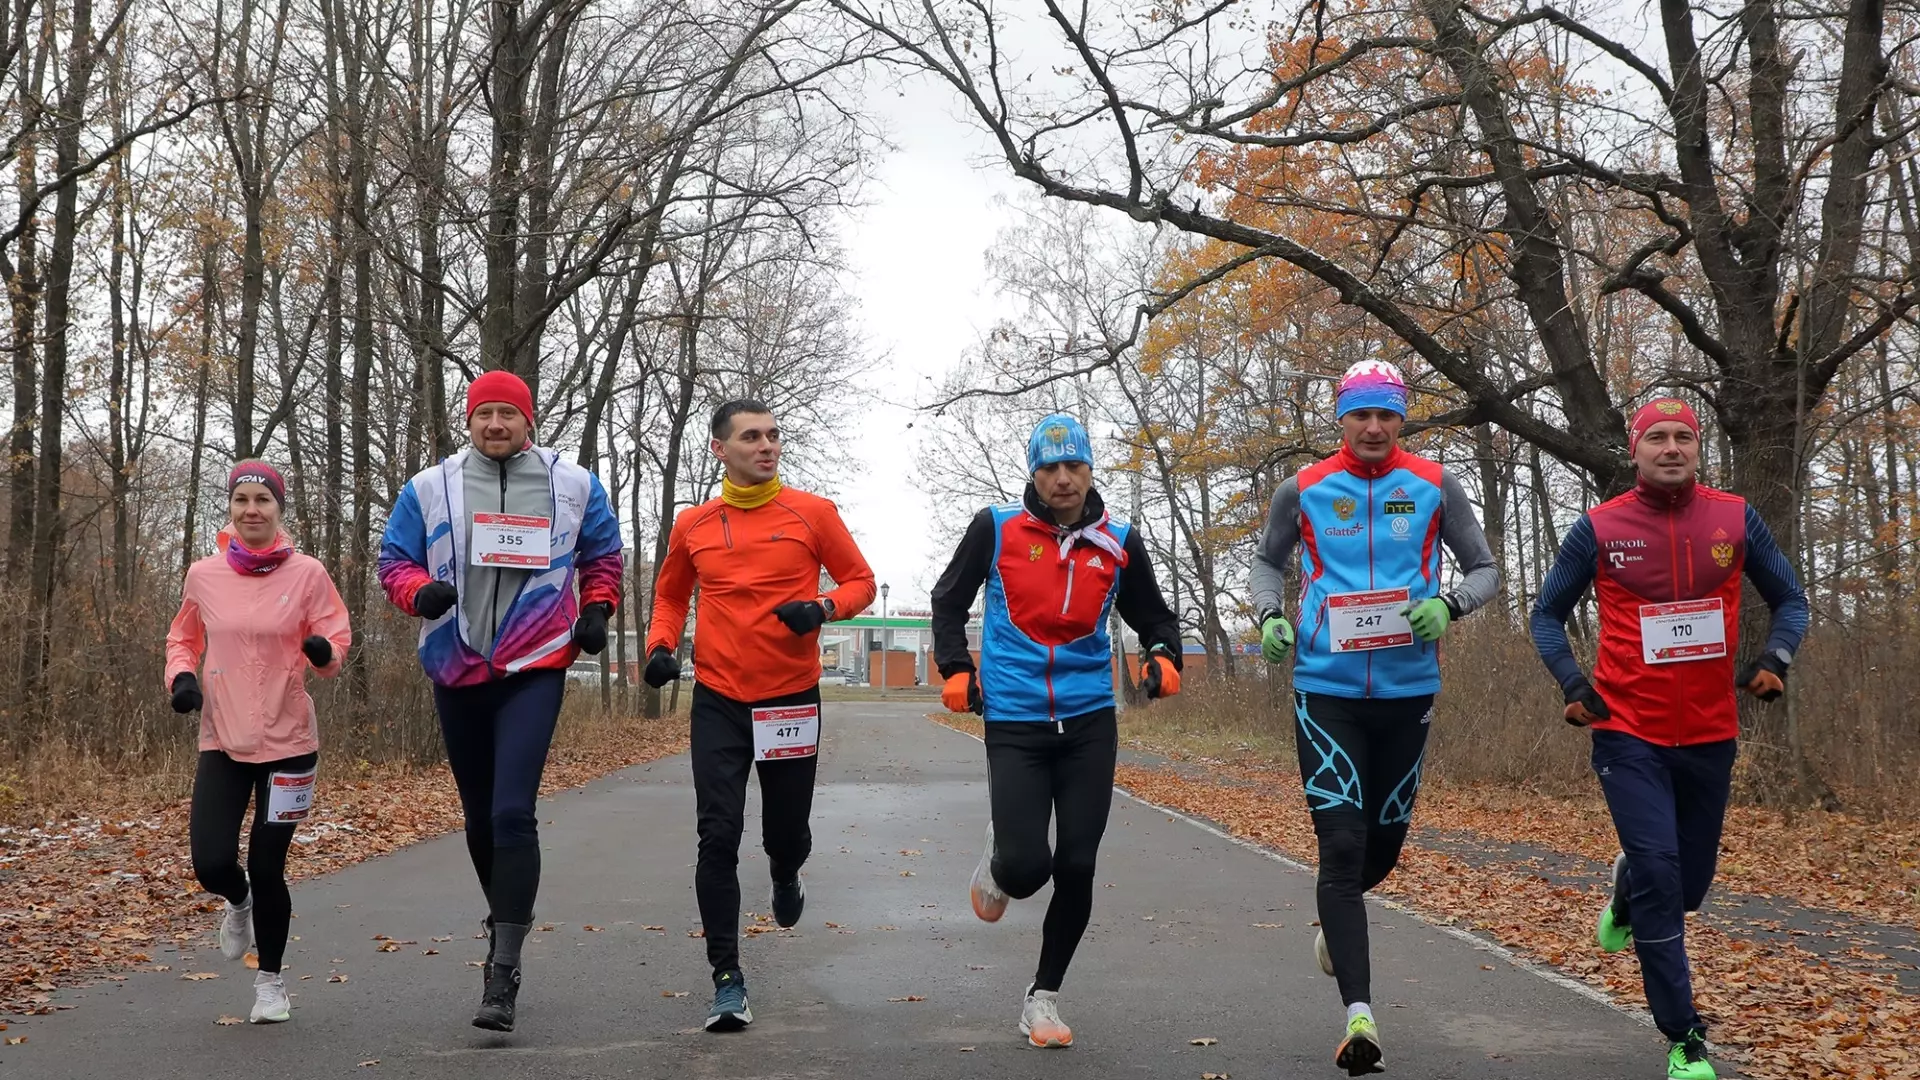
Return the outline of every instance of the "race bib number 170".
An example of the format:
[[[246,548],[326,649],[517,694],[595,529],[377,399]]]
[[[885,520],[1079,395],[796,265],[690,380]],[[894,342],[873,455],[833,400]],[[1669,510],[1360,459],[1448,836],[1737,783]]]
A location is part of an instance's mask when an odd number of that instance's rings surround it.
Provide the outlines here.
[[[1717,658],[1727,654],[1723,601],[1716,599],[1640,605],[1639,611],[1644,663],[1661,664]]]

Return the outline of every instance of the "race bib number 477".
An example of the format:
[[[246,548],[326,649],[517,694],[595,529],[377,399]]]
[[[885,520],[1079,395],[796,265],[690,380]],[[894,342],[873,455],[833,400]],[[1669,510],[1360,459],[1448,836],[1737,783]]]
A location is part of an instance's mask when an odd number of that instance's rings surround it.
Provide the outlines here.
[[[755,760],[765,761],[814,756],[818,752],[819,709],[817,705],[756,707],[752,711],[752,719]]]

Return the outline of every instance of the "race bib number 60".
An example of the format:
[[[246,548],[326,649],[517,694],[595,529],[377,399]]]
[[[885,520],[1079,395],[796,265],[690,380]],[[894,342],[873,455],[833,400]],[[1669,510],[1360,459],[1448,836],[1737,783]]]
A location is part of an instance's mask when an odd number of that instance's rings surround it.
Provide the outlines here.
[[[756,707],[752,711],[752,719],[755,760],[764,761],[815,756],[818,750],[819,710],[817,705]]]
[[[276,824],[283,823],[290,824],[305,820],[311,812],[316,772],[311,769],[302,772],[279,772],[270,774],[267,822]]]

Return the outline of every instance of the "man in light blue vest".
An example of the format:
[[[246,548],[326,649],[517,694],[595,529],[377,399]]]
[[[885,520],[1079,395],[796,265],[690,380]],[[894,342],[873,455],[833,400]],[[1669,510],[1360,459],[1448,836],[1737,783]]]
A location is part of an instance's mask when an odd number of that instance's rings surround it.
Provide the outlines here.
[[[1407,410],[1407,386],[1392,364],[1365,360],[1350,367],[1340,384],[1337,406],[1342,432],[1341,451],[1286,480],[1275,494],[1251,572],[1252,599],[1262,627],[1263,656],[1276,665],[1293,652],[1298,755],[1319,845],[1317,900],[1322,930],[1315,947],[1322,970],[1336,978],[1347,1009],[1346,1029],[1334,1061],[1352,1077],[1384,1071],[1378,1029],[1370,1007],[1370,963],[1364,895],[1394,869],[1412,817],[1435,694],[1441,689],[1437,642],[1451,623],[1494,597],[1499,573],[1463,487],[1440,465],[1402,450],[1397,442]],[[1298,546],[1303,580],[1297,632],[1283,613],[1283,569]],[[1442,590],[1440,545],[1451,551],[1465,574],[1451,590]]]

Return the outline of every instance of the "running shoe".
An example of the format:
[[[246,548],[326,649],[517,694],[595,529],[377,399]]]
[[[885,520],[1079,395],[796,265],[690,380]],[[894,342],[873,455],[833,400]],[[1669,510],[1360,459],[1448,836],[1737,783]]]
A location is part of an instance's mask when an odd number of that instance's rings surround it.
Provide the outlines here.
[[[1668,1061],[1668,1080],[1717,1080],[1717,1074],[1707,1056],[1704,1034],[1696,1028],[1682,1040],[1671,1045]]]
[[[254,1024],[280,1023],[290,1020],[290,1001],[284,982],[283,974],[277,973],[257,972],[254,984],[255,1001],[250,1016],[250,1022]]]
[[[770,899],[770,906],[778,926],[788,928],[798,924],[804,910],[805,902],[805,886],[797,876],[794,881],[787,883],[773,882]]]
[[[236,961],[241,960],[254,943],[253,915],[254,911],[253,896],[250,892],[247,900],[237,907],[228,901],[218,933],[219,948],[226,959]]]
[[[743,975],[737,971],[720,973],[715,979],[716,988],[712,1006],[705,1022],[706,1030],[716,1032],[728,1032],[741,1030],[753,1021]]]
[[[1066,1048],[1072,1046],[1073,1038],[1070,1028],[1060,1017],[1057,1006],[1057,991],[1035,990],[1030,986],[1026,995],[1020,1026],[1021,1033],[1027,1037],[1030,1045],[1037,1048]]]
[[[989,922],[996,922],[1003,916],[1009,900],[1007,894],[999,888],[992,875],[991,862],[994,850],[994,837],[993,828],[990,822],[986,829],[984,850],[979,863],[974,870],[970,883],[970,898],[973,910],[979,919]]]
[[[1596,940],[1604,952],[1611,954],[1622,952],[1632,944],[1632,931],[1625,914],[1625,900],[1622,891],[1627,866],[1625,853],[1621,852],[1614,862],[1611,874],[1612,896],[1600,914],[1596,929]]]
[[[1335,1067],[1345,1069],[1350,1077],[1385,1072],[1383,1054],[1376,1024],[1372,1017],[1358,1014],[1348,1021],[1346,1036],[1336,1050]]]
[[[1330,977],[1335,975],[1333,963],[1327,944],[1324,930],[1317,932],[1314,946],[1316,959],[1320,968],[1324,974]]]

